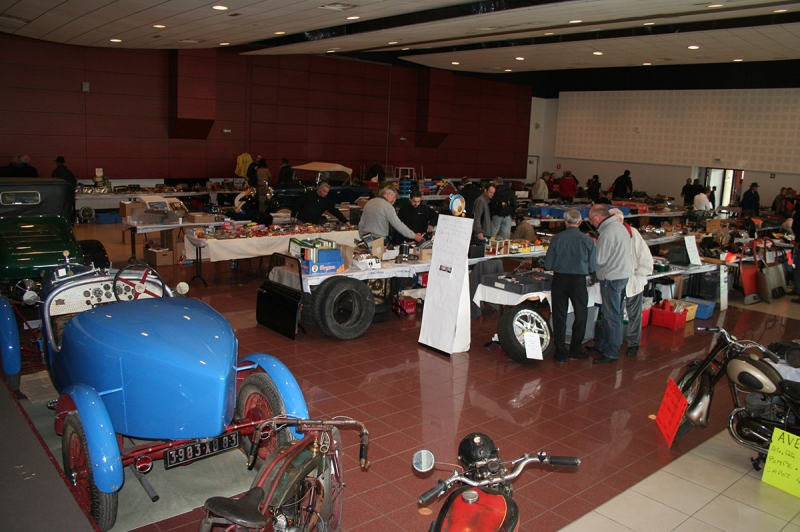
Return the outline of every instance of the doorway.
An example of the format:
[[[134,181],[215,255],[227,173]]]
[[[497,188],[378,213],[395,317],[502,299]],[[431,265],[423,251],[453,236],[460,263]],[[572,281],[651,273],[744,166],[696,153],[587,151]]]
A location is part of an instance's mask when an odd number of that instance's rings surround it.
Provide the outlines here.
[[[730,169],[705,168],[705,185],[713,190],[716,186],[715,199],[715,207],[737,206],[741,190],[744,177],[744,171],[740,170]]]

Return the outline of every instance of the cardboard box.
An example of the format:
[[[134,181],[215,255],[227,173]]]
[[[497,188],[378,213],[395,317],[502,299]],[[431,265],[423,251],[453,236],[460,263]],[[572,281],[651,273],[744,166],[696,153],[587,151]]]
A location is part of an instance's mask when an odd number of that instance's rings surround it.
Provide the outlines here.
[[[125,202],[120,202],[119,209],[120,216],[125,220],[127,216],[132,216],[135,210],[143,210],[143,207],[141,203],[137,202],[123,201]]]
[[[165,266],[174,264],[174,254],[173,250],[155,250],[145,247],[143,255],[144,258],[147,263],[152,266]]]
[[[683,301],[675,299],[669,299],[670,303],[672,306],[673,310],[677,308],[684,308],[687,314],[686,317],[686,321],[692,321],[695,319],[698,308],[697,304],[686,301]]]
[[[384,258],[383,256],[386,250],[383,238],[377,238],[372,241],[371,248],[371,252],[372,256],[382,259]],[[385,260],[390,260],[389,258]]]
[[[160,240],[162,245],[167,248],[174,249],[176,245],[185,241],[185,235],[183,229],[173,229],[161,231],[160,236]]]
[[[327,262],[315,262],[304,260],[301,261],[301,269],[304,274],[309,275],[337,273],[341,273],[345,271],[343,258],[339,258],[338,260]]]
[[[430,262],[432,258],[432,248],[427,248],[429,249],[423,249],[419,250],[419,260],[422,262]]]
[[[186,218],[189,223],[211,223],[215,222],[215,215],[210,213],[200,212],[195,212],[186,214]]]

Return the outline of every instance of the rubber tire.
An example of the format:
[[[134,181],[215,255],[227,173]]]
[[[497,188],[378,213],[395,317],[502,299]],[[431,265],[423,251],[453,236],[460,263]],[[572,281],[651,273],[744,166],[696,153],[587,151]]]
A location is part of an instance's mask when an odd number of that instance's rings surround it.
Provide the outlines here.
[[[373,317],[371,323],[378,323],[387,321],[391,319],[392,315],[392,307],[390,302],[381,297],[375,297],[375,309]]]
[[[552,331],[547,320],[539,313],[534,303],[525,301],[505,311],[499,320],[497,332],[500,344],[511,359],[522,364],[529,364],[537,361],[526,357],[526,352],[521,337],[524,330],[515,331],[515,322],[521,319],[528,318],[529,325],[531,317],[537,327],[542,347],[543,357],[549,357],[554,350],[554,345]]]
[[[311,321],[327,335],[330,335],[325,329],[324,324],[318,317],[324,314],[323,304],[328,294],[332,288],[340,282],[343,277],[339,276],[335,276],[324,280],[323,282],[318,285],[311,295],[311,309],[312,317]]]
[[[244,379],[237,395],[235,418],[238,422],[248,419],[252,419],[253,409],[260,409],[259,418],[265,420],[280,415],[286,414],[286,408],[280,393],[269,375],[265,373],[253,373]],[[267,439],[262,439],[254,468],[260,468],[263,461],[277,449],[295,439],[289,429],[284,429]],[[246,436],[241,439],[241,447],[245,454],[249,453],[251,446],[251,439]],[[257,404],[251,403],[257,400]]]
[[[316,325],[313,309],[314,293],[303,293],[302,299],[301,322],[305,324],[311,324]]]
[[[334,491],[333,514],[329,523],[325,523],[318,521],[316,527],[316,532],[339,532],[343,513],[344,491],[344,455],[342,449],[342,440],[338,428],[334,427],[331,432],[332,439],[334,440],[334,449],[338,449],[341,469],[340,474],[340,478],[342,485],[338,491]],[[332,467],[326,471],[328,475],[332,475]]]
[[[696,392],[695,384],[699,385],[699,365],[691,364],[681,376],[676,383],[679,388],[687,400],[687,411],[691,406],[696,398],[692,396],[691,392]],[[680,437],[690,432],[695,427],[684,415],[677,431],[675,438]]]
[[[315,319],[319,327],[328,335],[338,339],[347,340],[357,338],[364,334],[371,324],[374,316],[375,308],[374,296],[363,281],[345,277],[337,277],[338,282],[331,284],[326,292],[317,295],[318,300],[315,305]],[[336,315],[340,307],[340,299],[349,296],[352,303],[350,313],[343,322],[339,322]]]
[[[75,412],[70,412],[65,419],[62,437],[62,456],[64,473],[68,480],[72,482],[78,493],[79,502],[90,515],[100,530],[104,532],[112,528],[116,522],[118,501],[118,492],[110,493],[105,493],[99,490],[93,480],[93,476],[87,443],[79,414]],[[74,471],[73,466],[78,465],[71,461],[70,451],[71,445],[77,446],[73,449],[78,454],[77,458],[84,458],[84,463],[81,469],[86,478],[86,485],[82,486],[75,485],[72,476]]]

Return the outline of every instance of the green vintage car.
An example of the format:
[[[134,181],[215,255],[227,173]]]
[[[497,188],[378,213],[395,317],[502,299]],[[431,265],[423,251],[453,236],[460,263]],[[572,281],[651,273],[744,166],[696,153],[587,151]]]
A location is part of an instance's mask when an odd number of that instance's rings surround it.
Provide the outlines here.
[[[45,270],[64,263],[67,257],[70,262],[93,262],[97,268],[109,267],[107,255],[101,243],[94,240],[78,241],[72,231],[71,222],[74,200],[74,188],[64,180],[47,178],[0,178],[0,293],[11,296],[17,291],[35,290]]]

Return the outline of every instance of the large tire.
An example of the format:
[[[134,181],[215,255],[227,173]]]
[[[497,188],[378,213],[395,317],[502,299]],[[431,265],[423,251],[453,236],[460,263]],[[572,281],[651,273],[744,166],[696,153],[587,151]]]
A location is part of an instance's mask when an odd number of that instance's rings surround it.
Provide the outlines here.
[[[330,290],[340,282],[343,277],[338,276],[334,276],[324,280],[312,291],[311,298],[311,310],[312,316],[311,321],[327,335],[330,335],[325,328],[324,324],[318,318],[324,314],[324,303]]]
[[[314,317],[313,307],[313,303],[314,293],[310,294],[304,292],[302,296],[301,322],[305,324],[311,324],[316,325]]]
[[[80,505],[88,512],[100,530],[104,532],[112,528],[115,524],[117,513],[118,493],[105,493],[99,490],[94,482],[88,447],[80,418],[77,412],[71,412],[66,416],[62,438],[62,455],[64,472],[67,478],[74,487],[76,496]]]
[[[692,407],[697,398],[697,392],[700,386],[700,380],[699,365],[693,362],[686,370],[678,380],[677,385],[683,394],[687,401],[687,410]],[[675,436],[680,437],[691,431],[695,426],[684,415]]]
[[[500,344],[511,359],[522,364],[529,364],[535,361],[526,357],[523,335],[526,332],[534,332],[539,336],[544,357],[550,356],[554,349],[554,344],[550,327],[547,320],[537,311],[537,307],[534,303],[526,301],[508,310],[503,314],[498,323],[498,335]]]
[[[327,286],[327,290],[320,294],[323,288],[321,284],[315,296],[315,319],[319,327],[328,335],[336,338],[345,340],[357,338],[364,334],[371,324],[375,310],[375,303],[374,296],[364,282],[355,279],[343,277],[333,277],[336,281]]]
[[[276,416],[286,414],[286,409],[280,393],[269,375],[265,373],[254,373],[245,378],[237,394],[235,417],[236,421],[251,420],[266,420]],[[280,431],[260,443],[255,467],[260,467],[263,461],[280,447],[294,439],[289,428]],[[246,436],[242,438],[241,446],[245,453],[249,453],[251,446],[251,439]]]
[[[373,323],[378,323],[387,321],[391,319],[392,313],[392,307],[390,302],[382,297],[374,297],[375,303],[375,308],[372,320],[370,321]]]

